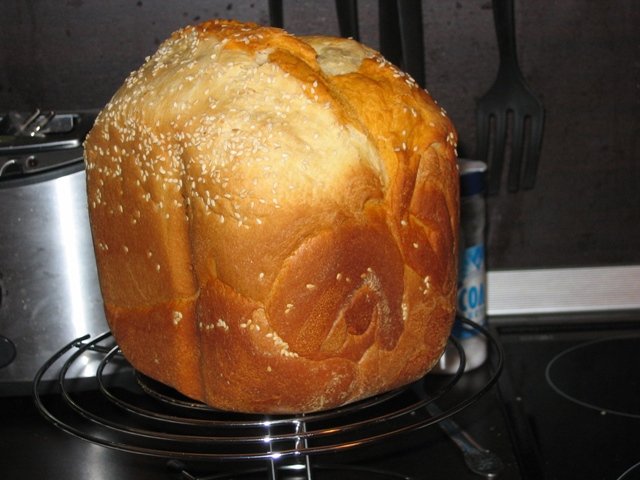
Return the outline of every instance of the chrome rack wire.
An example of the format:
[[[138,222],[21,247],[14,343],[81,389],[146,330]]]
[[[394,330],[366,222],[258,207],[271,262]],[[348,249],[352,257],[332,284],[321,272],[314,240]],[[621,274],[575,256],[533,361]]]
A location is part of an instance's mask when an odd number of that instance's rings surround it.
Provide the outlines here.
[[[469,320],[457,317],[488,340],[492,365],[490,376],[484,383],[461,397],[452,392],[464,373],[464,350],[452,336],[449,340],[458,351],[461,359],[457,372],[450,376],[437,376],[438,381],[432,383],[433,375],[428,375],[408,386],[332,410],[298,415],[270,415],[244,414],[220,411],[185,397],[174,390],[134,370],[121,354],[109,331],[91,339],[88,335],[72,340],[40,368],[33,382],[33,395],[37,410],[50,422],[62,430],[78,438],[112,449],[172,460],[174,470],[180,470],[183,461],[234,461],[265,460],[267,478],[275,480],[280,472],[295,470],[306,472],[306,479],[311,480],[311,456],[326,453],[335,453],[389,439],[395,436],[428,427],[463,410],[475,402],[494,385],[502,369],[503,355],[502,348],[491,332]],[[74,365],[89,363],[97,354],[100,359],[95,368],[93,388],[78,390],[68,373]],[[441,413],[431,415],[427,406],[437,404]],[[43,377],[57,374],[55,382],[44,382]]]

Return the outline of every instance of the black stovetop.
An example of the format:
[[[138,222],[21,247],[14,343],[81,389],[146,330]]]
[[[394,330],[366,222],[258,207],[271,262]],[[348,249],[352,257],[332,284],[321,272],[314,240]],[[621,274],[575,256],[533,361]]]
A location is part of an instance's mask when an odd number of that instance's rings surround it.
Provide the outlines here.
[[[540,321],[499,328],[501,342],[505,351],[506,363],[500,385],[502,396],[519,457],[524,478],[559,479],[598,479],[627,480],[640,479],[640,321],[616,321],[599,314],[595,321],[581,322],[572,321],[545,323]]]
[[[640,429],[640,321],[600,321],[545,322],[535,319],[528,323],[501,323],[495,330],[505,351],[505,365],[499,383],[478,401],[453,418],[481,444],[498,454],[506,466],[499,479],[601,479],[624,480],[640,478],[640,451],[637,446]],[[0,397],[0,471],[4,479],[31,478],[62,478],[71,480],[91,478],[146,479],[185,479],[190,477],[168,466],[168,459],[147,457],[97,446],[63,432],[41,418],[30,397]],[[313,480],[333,478],[477,479],[465,466],[460,453],[438,427],[430,426],[382,443],[335,453],[312,456]],[[268,478],[264,460],[245,463],[233,462],[185,463],[187,472],[201,478],[215,473],[220,478]],[[472,385],[486,377],[488,368],[464,374],[461,382]],[[260,472],[250,475],[242,472],[256,469]]]

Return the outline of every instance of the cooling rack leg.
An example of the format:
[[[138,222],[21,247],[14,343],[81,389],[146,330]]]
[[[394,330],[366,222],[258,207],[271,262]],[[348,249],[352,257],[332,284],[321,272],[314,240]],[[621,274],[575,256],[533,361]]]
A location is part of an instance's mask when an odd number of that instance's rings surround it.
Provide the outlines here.
[[[305,470],[307,475],[306,480],[312,480],[312,473],[310,457],[309,455],[305,454],[304,459]],[[299,433],[306,433],[307,429],[306,428],[306,422],[302,421],[298,427]],[[308,445],[308,438],[303,435],[302,440],[303,451],[307,451]],[[301,442],[298,438],[297,443]]]
[[[296,450],[306,452],[309,445],[308,440],[306,436],[300,434],[305,434],[307,431],[307,425],[305,421],[303,421],[296,423],[296,434],[301,435],[301,436],[296,439]],[[305,471],[307,475],[306,480],[312,480],[311,467],[311,458],[307,455],[303,455],[305,461],[298,463],[298,468]]]
[[[270,459],[268,467],[268,475],[269,480],[277,480],[277,467],[276,462],[274,459]]]
[[[307,480],[312,480],[312,473],[310,459],[309,455],[305,455],[305,461],[307,476]]]

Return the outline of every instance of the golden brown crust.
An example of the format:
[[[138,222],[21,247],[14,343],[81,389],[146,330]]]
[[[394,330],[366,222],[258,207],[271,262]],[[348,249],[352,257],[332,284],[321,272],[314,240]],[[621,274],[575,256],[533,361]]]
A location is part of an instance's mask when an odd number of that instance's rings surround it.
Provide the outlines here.
[[[321,37],[295,37],[275,28],[217,20],[177,31],[124,84],[98,118],[85,144],[91,225],[107,320],[126,357],[141,371],[215,407],[238,411],[280,413],[312,411],[334,407],[405,384],[427,373],[441,353],[453,321],[458,223],[458,176],[455,160],[456,134],[449,120],[428,94],[376,52],[351,40]]]

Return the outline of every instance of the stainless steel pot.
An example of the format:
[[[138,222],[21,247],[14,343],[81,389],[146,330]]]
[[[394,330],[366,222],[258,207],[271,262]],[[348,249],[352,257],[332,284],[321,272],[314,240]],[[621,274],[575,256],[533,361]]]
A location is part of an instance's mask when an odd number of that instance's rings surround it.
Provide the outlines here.
[[[0,395],[26,394],[39,367],[64,345],[73,339],[88,333],[96,334],[107,329],[98,282],[88,218],[84,167],[81,143],[94,117],[77,115],[73,119],[73,130],[57,134],[23,135],[15,141],[4,134],[0,146],[0,278]],[[66,141],[63,146],[50,144],[54,141]],[[71,375],[82,376],[82,370]]]

